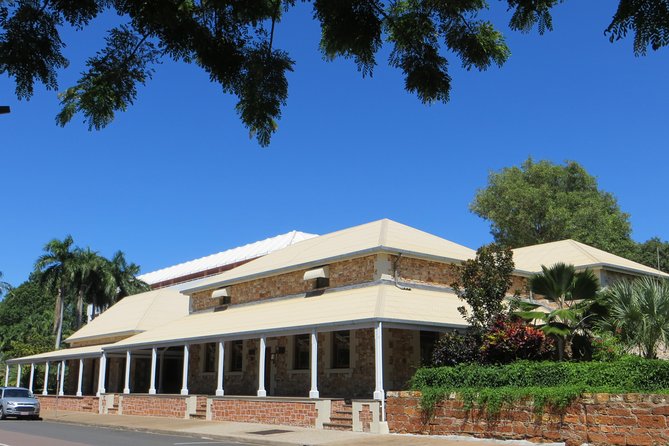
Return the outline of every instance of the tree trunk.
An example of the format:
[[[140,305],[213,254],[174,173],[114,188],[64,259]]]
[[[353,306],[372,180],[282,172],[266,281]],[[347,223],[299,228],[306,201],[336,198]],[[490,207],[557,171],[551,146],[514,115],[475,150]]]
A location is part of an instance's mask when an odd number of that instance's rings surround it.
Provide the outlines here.
[[[61,314],[62,298],[62,289],[63,288],[59,287],[57,293],[54,312],[54,316],[53,333],[54,335],[57,334],[59,327],[59,315]]]
[[[81,328],[83,319],[84,292],[82,288],[80,288],[78,292],[77,307],[77,329]]]
[[[64,307],[63,303],[61,301],[60,310],[59,321],[58,329],[56,335],[55,348],[56,350],[60,349],[62,334],[63,321]]]

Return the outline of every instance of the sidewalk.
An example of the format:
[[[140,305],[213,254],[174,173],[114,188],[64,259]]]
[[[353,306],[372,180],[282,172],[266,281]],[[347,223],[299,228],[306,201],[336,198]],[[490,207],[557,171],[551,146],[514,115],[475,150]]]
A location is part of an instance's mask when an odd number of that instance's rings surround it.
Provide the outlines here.
[[[394,434],[388,435],[322,430],[285,426],[231,422],[219,422],[153,417],[120,415],[101,415],[88,413],[60,411],[42,411],[43,420],[119,429],[123,429],[182,435],[198,435],[207,439],[217,439],[262,445],[291,446],[313,446],[317,445],[338,446],[352,445],[371,446],[391,445],[414,446],[453,446],[467,444],[474,446],[532,445],[532,443],[520,441],[481,440],[468,437],[432,437]],[[279,431],[280,432],[263,434],[262,431]]]

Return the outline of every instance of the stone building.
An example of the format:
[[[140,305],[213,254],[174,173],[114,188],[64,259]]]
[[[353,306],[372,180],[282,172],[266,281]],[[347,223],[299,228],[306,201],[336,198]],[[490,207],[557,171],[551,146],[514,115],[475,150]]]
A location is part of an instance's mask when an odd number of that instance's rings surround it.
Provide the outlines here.
[[[385,391],[404,389],[416,368],[427,361],[440,332],[467,327],[456,307],[463,305],[451,288],[460,264],[476,255],[472,249],[387,219],[319,236],[307,236],[251,260],[233,262],[231,269],[219,264],[211,275],[180,269],[189,280],[180,284],[178,278],[163,274],[156,283],[170,286],[125,298],[66,340],[71,348],[7,361],[19,367],[29,365],[31,388],[37,364],[44,368],[47,378],[49,363],[60,363],[59,391],[70,409],[107,413],[156,415],[270,423],[383,432]],[[515,269],[512,290],[528,298],[527,279],[545,266],[561,261],[594,271],[603,285],[622,278],[647,274],[666,277],[665,273],[568,239],[514,250]],[[53,403],[44,384],[42,400],[46,407]]]

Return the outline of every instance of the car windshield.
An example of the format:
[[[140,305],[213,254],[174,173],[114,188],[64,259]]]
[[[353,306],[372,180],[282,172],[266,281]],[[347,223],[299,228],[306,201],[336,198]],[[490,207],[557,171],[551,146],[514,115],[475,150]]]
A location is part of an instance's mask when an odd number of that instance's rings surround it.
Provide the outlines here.
[[[30,393],[28,390],[24,389],[6,389],[4,393],[4,398],[27,398],[31,397]]]

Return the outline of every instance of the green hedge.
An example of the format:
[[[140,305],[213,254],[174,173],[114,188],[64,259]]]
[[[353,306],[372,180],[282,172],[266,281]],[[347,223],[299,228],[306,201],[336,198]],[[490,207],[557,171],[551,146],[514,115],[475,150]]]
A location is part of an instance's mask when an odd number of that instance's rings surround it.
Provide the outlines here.
[[[429,412],[439,400],[451,393],[457,393],[465,402],[470,409],[476,403],[490,413],[495,415],[504,405],[511,405],[518,400],[533,398],[536,412],[541,412],[547,407],[554,411],[566,408],[575,399],[584,392],[629,393],[667,393],[669,389],[669,361],[644,359],[630,356],[611,362],[541,362],[519,361],[511,364],[497,366],[473,365],[460,365],[452,367],[424,368],[418,370],[412,379],[411,385],[413,389],[423,391],[422,407]]]
[[[647,392],[660,391],[669,389],[669,361],[659,360],[649,360],[637,357],[627,357],[613,362],[537,362],[521,361],[501,366],[459,365],[454,367],[424,368],[418,370],[412,380],[412,387],[419,390],[428,387],[438,387],[454,389],[462,388],[537,387],[552,387],[575,386],[589,388],[609,388],[624,392]]]

